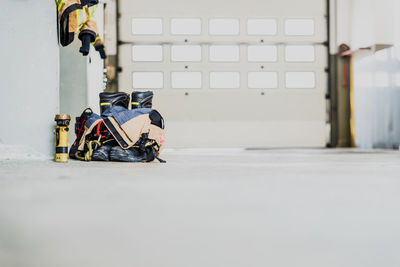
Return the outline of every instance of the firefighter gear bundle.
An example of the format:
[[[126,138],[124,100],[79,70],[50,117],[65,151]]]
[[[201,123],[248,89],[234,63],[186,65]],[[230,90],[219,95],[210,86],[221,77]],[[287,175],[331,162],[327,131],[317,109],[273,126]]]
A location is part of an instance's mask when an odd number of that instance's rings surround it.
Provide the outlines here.
[[[80,51],[84,56],[88,55],[90,48],[91,43],[99,53],[102,59],[106,59],[106,54],[104,49],[104,45],[99,36],[96,22],[94,18],[94,14],[99,0],[56,0],[60,35],[60,42],[62,46],[67,46],[72,43],[76,33],[82,44]]]
[[[95,160],[100,161],[141,162],[150,162],[157,159],[161,162],[166,162],[158,158],[164,144],[164,120],[160,113],[152,108],[152,102],[153,92],[133,92],[131,96],[124,93],[100,93],[100,99],[101,115],[94,114],[91,109],[86,109],[80,117],[76,118],[75,131],[77,138],[72,146],[69,154],[71,158],[87,161]]]

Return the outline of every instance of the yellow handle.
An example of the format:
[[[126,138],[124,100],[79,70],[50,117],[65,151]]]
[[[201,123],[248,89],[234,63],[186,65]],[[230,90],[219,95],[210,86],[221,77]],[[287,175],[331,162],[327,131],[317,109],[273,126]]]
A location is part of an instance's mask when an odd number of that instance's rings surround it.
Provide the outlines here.
[[[68,162],[68,131],[69,131],[68,127],[64,126],[62,127],[58,126],[56,129],[56,150],[55,161],[58,162]]]

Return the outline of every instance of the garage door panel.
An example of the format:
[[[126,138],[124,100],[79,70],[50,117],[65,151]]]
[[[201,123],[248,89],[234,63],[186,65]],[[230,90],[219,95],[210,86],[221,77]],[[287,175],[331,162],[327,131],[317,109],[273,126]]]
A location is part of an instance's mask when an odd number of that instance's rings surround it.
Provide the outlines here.
[[[193,121],[172,121],[167,125],[166,132],[166,147],[181,148],[212,148],[216,147],[229,148],[236,147],[259,148],[281,148],[294,147],[307,148],[324,147],[327,141],[325,136],[320,134],[327,131],[325,123],[320,121],[242,121],[239,123],[236,121],[203,121],[199,122]]]
[[[171,16],[183,17],[188,16],[198,17],[200,15],[221,16],[219,17],[230,16],[241,16],[244,14],[250,14],[255,17],[269,16],[274,17],[291,16],[295,17],[306,16],[321,16],[326,10],[326,1],[316,0],[308,0],[294,1],[282,0],[278,1],[274,0],[249,0],[245,2],[226,0],[204,0],[200,1],[194,0],[175,0],[171,1],[159,0],[145,1],[119,0],[119,11],[122,15],[127,14],[138,14],[148,16],[155,16],[162,12]]]
[[[209,121],[232,120],[236,121],[257,120],[263,121],[268,120],[291,121],[297,120],[302,121],[317,121],[324,120],[324,112],[325,106],[320,100],[322,93],[309,91],[298,91],[287,94],[287,92],[271,91],[267,91],[263,94],[258,90],[247,92],[239,91],[234,94],[228,91],[218,90],[207,94],[197,91],[184,91],[168,92],[159,90],[155,92],[154,107],[164,112],[167,120],[174,121]]]
[[[120,17],[119,30],[120,40],[126,42],[154,42],[159,41],[161,36],[164,42],[183,42],[187,37],[192,42],[240,42],[245,41],[258,42],[263,39],[267,42],[280,42],[292,39],[291,41],[300,41],[287,32],[288,22],[295,20],[300,21],[313,21],[313,34],[303,36],[303,42],[324,42],[326,38],[326,1],[314,0],[290,1],[281,1],[269,0],[263,1],[253,0],[242,2],[238,1],[234,2],[226,0],[212,1],[213,0],[199,1],[190,0],[180,1],[166,1],[162,0],[148,1],[138,1],[120,0]],[[149,20],[150,25],[154,25],[154,20],[161,20],[161,33],[157,37],[152,30],[149,34],[134,34],[134,24],[132,20]],[[260,31],[264,34],[254,35],[254,30],[249,29],[250,25],[264,27],[265,23],[249,23],[249,20],[254,22],[254,20],[275,20],[276,34],[271,35],[271,32]],[[190,19],[195,30],[186,36],[179,34],[173,34],[176,23],[171,22],[178,19]],[[228,34],[214,35],[217,29],[221,30],[220,25],[228,25]],[[291,23],[301,30],[302,23]],[[200,26],[200,34],[198,28],[199,24],[192,21],[199,20]],[[232,31],[233,26],[239,28]]]
[[[119,64],[125,68],[144,68],[149,67],[175,69],[181,69],[187,66],[197,68],[201,67],[208,68],[240,68],[244,65],[224,64],[228,62],[210,62],[210,47],[215,46],[239,46],[239,59],[236,63],[246,64],[246,68],[260,68],[271,70],[280,70],[289,68],[293,70],[305,68],[318,70],[327,66],[327,47],[322,45],[301,45],[294,43],[271,45],[267,45],[258,43],[250,44],[242,44],[238,45],[234,44],[225,45],[195,44],[187,43],[183,45],[179,44],[159,44],[143,45],[135,43],[131,44],[124,44],[119,47]],[[190,47],[197,46],[201,49],[200,53],[201,61],[173,61],[171,53],[172,48],[177,46],[182,47]],[[154,50],[150,49],[148,51],[150,57],[149,61],[143,60],[135,62],[133,54],[135,50],[131,47],[142,47],[145,46],[162,47],[162,61],[154,61]],[[309,61],[307,57],[293,55],[293,53],[304,53],[304,48],[312,47],[314,54],[314,61]],[[264,50],[263,47],[276,47],[276,60],[269,60],[265,58],[272,57],[268,54],[264,55],[260,53],[268,53],[268,49]],[[253,49],[256,54],[251,55]],[[249,57],[249,53],[253,60]],[[145,55],[140,56],[145,58]]]
[[[147,17],[142,14],[138,15],[132,14],[123,14],[120,19],[119,37],[121,42],[154,43],[160,42],[160,36],[163,43],[183,43],[187,40],[192,43],[210,42],[213,43],[237,43],[246,42],[257,43],[261,42],[268,43],[280,43],[289,41],[299,43],[322,43],[326,41],[327,29],[325,26],[321,27],[317,25],[327,25],[325,16],[319,16],[315,17],[311,16],[304,17],[294,16],[293,17],[287,16],[278,19],[274,17],[263,16],[263,17],[256,16],[236,17],[223,17],[219,16],[215,17],[208,15],[202,18],[185,16],[181,18],[191,19],[196,18],[201,20],[201,35],[184,34],[180,35],[175,35],[171,33],[171,20],[177,18],[177,16],[171,16],[163,18],[152,16]],[[266,20],[275,19],[277,23],[277,35],[260,34],[260,35],[249,34],[248,23],[249,19],[262,19]],[[210,20],[214,19],[228,20],[235,19],[239,21],[239,34],[226,35],[222,34],[218,35],[213,35],[209,33],[213,31],[210,27]],[[162,23],[162,34],[155,35],[152,30],[147,34],[133,34],[132,20],[136,18],[154,20],[161,19]],[[313,35],[291,35],[286,34],[287,27],[285,23],[289,20],[311,20],[314,22]],[[302,32],[300,27],[299,33]],[[300,41],[299,36],[302,36]]]
[[[168,90],[175,91],[171,79],[174,73],[201,73],[202,87],[195,90],[205,93],[211,93],[215,89],[228,89],[231,87],[213,87],[210,80],[214,79],[218,79],[219,76],[233,77],[235,76],[223,75],[216,75],[219,73],[225,74],[234,73],[239,73],[234,77],[238,77],[240,83],[240,87],[233,87],[232,93],[239,91],[249,92],[256,89],[265,90],[277,90],[289,93],[295,90],[306,89],[309,91],[319,91],[323,93],[327,92],[325,83],[327,75],[323,70],[316,71],[312,69],[303,68],[303,69],[293,68],[288,68],[280,72],[266,70],[260,71],[261,70],[256,68],[252,69],[250,68],[244,73],[240,68],[236,69],[232,68],[228,69],[224,68],[215,68],[211,71],[204,71],[203,68],[193,68],[189,71],[182,69],[177,69],[174,71],[163,71],[162,67],[156,68],[154,66],[148,65],[146,69],[145,67],[134,69],[125,69],[119,76],[120,81],[119,85],[121,91],[128,91],[134,89],[145,89]],[[144,84],[143,88],[141,87],[134,86],[133,77],[137,76],[136,73],[147,73],[161,73],[163,82],[163,86],[154,88],[151,85],[153,81],[149,81],[149,85]],[[267,76],[271,78],[271,72],[276,74],[277,83],[276,87],[265,87],[261,86],[257,87],[252,86],[248,83],[252,80],[252,75],[259,79]],[[180,90],[193,90],[189,87],[187,88],[180,88]],[[262,80],[257,82],[263,84]],[[299,86],[295,86],[297,82]],[[253,74],[262,74],[260,75],[255,75]],[[314,79],[311,81],[308,79]]]

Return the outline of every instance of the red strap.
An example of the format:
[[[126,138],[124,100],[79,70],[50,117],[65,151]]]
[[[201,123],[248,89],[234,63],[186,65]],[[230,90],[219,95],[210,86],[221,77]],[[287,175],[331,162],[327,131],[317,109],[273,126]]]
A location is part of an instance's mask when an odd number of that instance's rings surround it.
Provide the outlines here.
[[[101,123],[103,122],[99,122],[97,126],[97,136],[101,137],[99,136],[101,136],[100,131]]]
[[[78,132],[78,136],[80,136],[81,133],[85,124],[86,120],[85,119],[82,123],[81,127]]]

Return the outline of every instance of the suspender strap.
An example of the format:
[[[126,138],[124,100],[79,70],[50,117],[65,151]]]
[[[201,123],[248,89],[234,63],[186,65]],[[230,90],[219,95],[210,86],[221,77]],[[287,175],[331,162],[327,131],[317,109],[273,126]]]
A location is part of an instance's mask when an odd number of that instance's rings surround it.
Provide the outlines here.
[[[112,123],[109,118],[105,118],[104,121],[105,124],[108,129],[117,141],[121,146],[122,148],[127,149],[129,146],[124,140],[122,136],[119,133]]]

